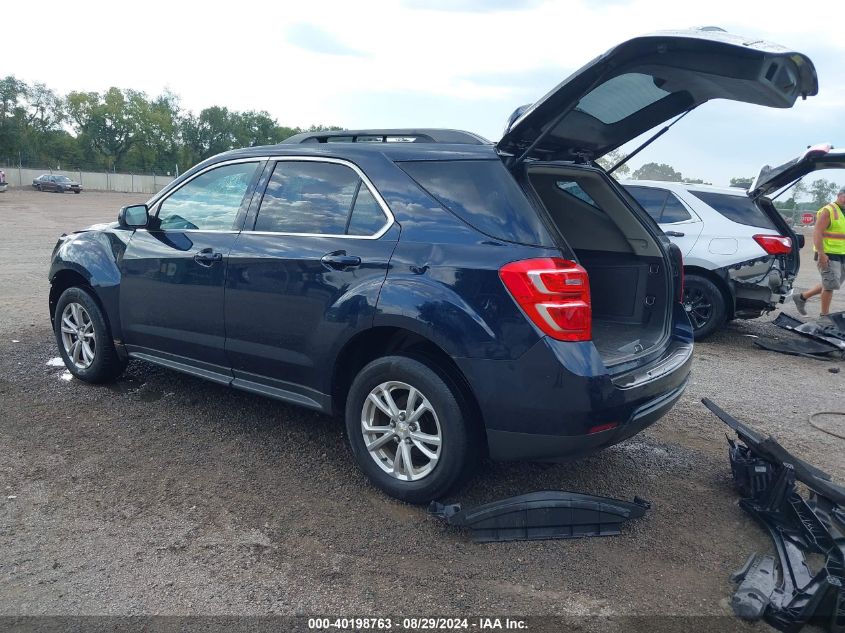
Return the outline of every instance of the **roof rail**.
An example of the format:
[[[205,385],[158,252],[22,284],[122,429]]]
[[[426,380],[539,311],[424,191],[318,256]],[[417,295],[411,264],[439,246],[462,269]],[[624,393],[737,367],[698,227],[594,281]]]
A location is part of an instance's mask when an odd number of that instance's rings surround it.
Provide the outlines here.
[[[328,143],[334,142],[373,143],[383,142],[392,143],[423,143],[462,144],[483,145],[492,143],[482,137],[469,132],[449,129],[410,128],[408,129],[377,129],[355,130],[339,130],[301,133],[284,140],[282,144]]]

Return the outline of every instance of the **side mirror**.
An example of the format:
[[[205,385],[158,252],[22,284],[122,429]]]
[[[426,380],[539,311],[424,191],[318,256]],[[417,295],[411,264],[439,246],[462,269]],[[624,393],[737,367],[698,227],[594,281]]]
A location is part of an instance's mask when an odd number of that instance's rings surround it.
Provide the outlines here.
[[[118,217],[118,223],[121,228],[128,229],[142,228],[147,226],[149,219],[149,210],[146,204],[132,205],[121,208]]]

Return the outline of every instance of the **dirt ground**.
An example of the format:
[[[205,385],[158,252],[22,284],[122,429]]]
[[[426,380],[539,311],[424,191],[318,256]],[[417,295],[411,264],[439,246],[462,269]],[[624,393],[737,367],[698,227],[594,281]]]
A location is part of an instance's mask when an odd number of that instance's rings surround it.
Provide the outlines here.
[[[699,402],[706,395],[740,419],[778,437],[790,450],[844,480],[845,443],[807,425],[809,412],[845,408],[845,373],[829,373],[838,363],[774,354],[754,347],[752,336],[778,331],[767,319],[734,322],[709,340],[696,345],[692,382],[679,404],[657,424],[627,442],[589,458],[567,465],[487,464],[455,498],[468,506],[533,490],[560,489],[651,500],[653,509],[614,538],[478,545],[427,516],[424,509],[393,501],[369,486],[354,466],[338,420],[134,361],[118,384],[92,387],[73,379],[51,361],[57,354],[47,314],[48,260],[58,234],[113,219],[121,205],[144,200],[139,196],[88,192],[62,195],[11,190],[0,199],[0,615],[80,614],[85,615],[433,615],[698,616],[712,630],[769,631],[765,624],[748,625],[730,616],[731,575],[752,552],[769,547],[763,532],[739,509],[730,476],[724,428]],[[818,275],[806,257],[798,286],[812,286]],[[841,292],[835,308],[845,308]]]

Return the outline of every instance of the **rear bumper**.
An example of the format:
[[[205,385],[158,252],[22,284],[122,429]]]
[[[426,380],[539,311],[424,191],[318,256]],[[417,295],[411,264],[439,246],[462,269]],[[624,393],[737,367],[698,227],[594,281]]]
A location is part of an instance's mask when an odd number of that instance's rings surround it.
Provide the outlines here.
[[[544,338],[517,360],[503,361],[476,359],[455,359],[475,392],[485,425],[490,457],[495,460],[529,460],[554,461],[585,455],[628,438],[654,422],[667,412],[682,394],[686,386],[692,362],[691,329],[678,328],[664,352],[646,364],[629,368],[625,373],[610,374],[592,343],[564,343]],[[592,433],[593,428],[613,424],[614,428]]]
[[[487,434],[489,453],[493,459],[504,461],[556,461],[572,459],[593,453],[629,438],[638,433],[658,420],[669,411],[683,393],[687,385],[687,377],[680,386],[673,390],[641,405],[632,412],[629,419],[617,428],[585,435],[571,436],[549,435],[493,430],[488,429]]]
[[[792,286],[794,275],[785,274],[778,265],[772,266],[768,265],[762,267],[762,274],[758,271],[752,275],[746,274],[742,277],[727,269],[734,296],[735,306],[735,317],[740,318],[756,318],[763,314],[773,310],[783,303]]]

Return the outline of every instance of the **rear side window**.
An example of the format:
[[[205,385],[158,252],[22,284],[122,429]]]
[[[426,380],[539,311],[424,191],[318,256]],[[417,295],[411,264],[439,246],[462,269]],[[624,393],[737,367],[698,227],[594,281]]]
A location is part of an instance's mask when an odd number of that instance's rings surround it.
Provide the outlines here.
[[[579,184],[573,181],[556,181],[556,186],[562,191],[583,201],[597,209],[600,209],[599,205],[592,198]]]
[[[400,163],[400,167],[445,208],[482,233],[500,240],[533,245],[552,245],[552,241],[540,218],[508,171],[500,161],[425,161]]]
[[[689,192],[730,220],[748,226],[777,230],[776,226],[756,204],[753,200],[745,196],[737,196],[726,194],[698,191]]]
[[[644,187],[637,187],[625,187],[629,192],[646,211],[656,222],[660,222],[661,217],[668,193],[667,191],[660,189],[656,189]]]
[[[663,223],[673,223],[685,221],[691,219],[691,216],[681,201],[673,194],[669,193],[666,200],[660,222]]]
[[[647,187],[629,186],[625,187],[630,193],[656,222],[663,224],[674,223],[690,220],[692,216],[681,201],[672,193],[667,190]]]
[[[367,236],[373,235],[385,226],[387,218],[373,195],[355,171],[349,167],[334,163],[311,161],[281,161],[276,164],[259,208],[254,230],[259,231],[300,234],[352,235]]]

